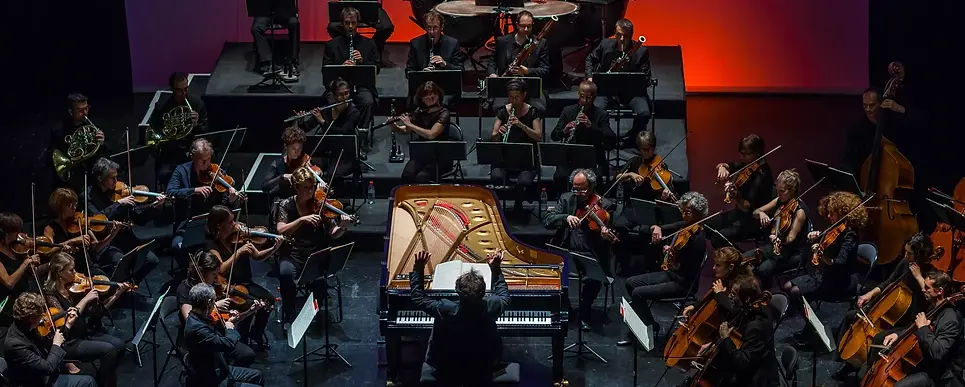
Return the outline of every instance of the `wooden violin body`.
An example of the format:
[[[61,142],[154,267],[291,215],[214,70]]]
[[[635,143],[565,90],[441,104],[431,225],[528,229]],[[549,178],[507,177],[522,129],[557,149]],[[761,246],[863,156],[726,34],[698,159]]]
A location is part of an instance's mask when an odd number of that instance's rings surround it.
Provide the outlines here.
[[[847,331],[843,333],[837,347],[840,355],[843,360],[859,368],[867,363],[871,343],[874,336],[885,330],[896,328],[897,323],[908,313],[912,303],[912,292],[904,283],[903,279],[900,279],[883,291],[879,298],[873,303],[866,313],[870,323],[859,316]]]
[[[657,192],[661,192],[664,190],[672,191],[671,187],[673,183],[672,175],[666,167],[666,164],[660,155],[655,155],[649,163],[642,163],[637,172],[641,176],[650,183],[651,189]]]
[[[125,222],[113,221],[109,220],[105,214],[98,214],[86,216],[83,212],[75,212],[72,222],[68,223],[66,230],[70,235],[79,235],[81,232],[81,227],[84,223],[85,217],[87,221],[87,225],[86,229],[95,233],[96,234],[100,234],[113,231],[113,227],[133,227],[133,224]]]
[[[794,220],[796,211],[799,207],[799,201],[795,199],[782,205],[773,219],[773,225],[771,234],[777,237],[773,244],[773,253],[776,255],[781,255],[782,241],[783,241],[782,237],[787,235],[790,231]]]
[[[55,307],[48,308],[49,314],[43,314],[40,324],[36,328],[37,334],[41,337],[46,337],[56,329],[63,327],[66,324],[67,312]]]
[[[55,249],[63,246],[53,243],[49,237],[43,236],[38,236],[36,239],[28,237],[25,233],[19,233],[16,240],[13,241],[10,245],[11,250],[18,255],[26,255],[32,252],[35,247],[38,254],[49,254]]]
[[[160,194],[152,192],[151,193],[147,185],[138,185],[131,187],[121,181],[117,181],[110,199],[115,202],[129,196],[133,196],[136,203],[145,203],[154,198],[157,198]]]
[[[607,225],[610,219],[610,214],[605,210],[601,204],[602,198],[598,195],[594,194],[588,201],[586,205],[577,209],[576,214],[577,217],[582,219],[584,218],[589,219],[588,227],[594,231],[598,231]]]
[[[750,179],[752,175],[760,169],[762,161],[755,161],[746,166],[732,178],[732,190],[737,190]],[[726,191],[725,194],[724,202],[728,204],[732,202],[731,191]]]
[[[232,189],[235,182],[233,178],[223,171],[218,164],[214,164],[210,164],[208,169],[199,171],[198,175],[199,181],[202,185],[213,185],[213,188],[219,192],[224,193]],[[213,184],[216,180],[218,184]]]
[[[812,257],[812,264],[818,265],[823,261],[827,262],[828,261],[824,254],[825,250],[836,242],[837,238],[846,231],[848,225],[844,222],[842,222],[833,228],[826,231],[818,244],[817,249],[814,249]]]
[[[689,242],[690,238],[700,230],[702,224],[696,223],[683,229],[674,236],[673,242],[670,247],[664,254],[663,260],[661,264],[661,269],[665,271],[669,270],[677,265],[676,260],[677,253]]]
[[[953,230],[951,225],[944,223],[938,223],[935,229],[930,236],[936,251],[940,247],[944,248],[942,252],[938,254],[937,259],[931,262],[934,269],[948,273],[955,282],[965,282],[965,249],[962,248],[965,243],[965,231]],[[960,213],[965,213],[965,194],[965,179],[962,179],[956,186],[952,197],[957,201],[952,203],[956,211]]]

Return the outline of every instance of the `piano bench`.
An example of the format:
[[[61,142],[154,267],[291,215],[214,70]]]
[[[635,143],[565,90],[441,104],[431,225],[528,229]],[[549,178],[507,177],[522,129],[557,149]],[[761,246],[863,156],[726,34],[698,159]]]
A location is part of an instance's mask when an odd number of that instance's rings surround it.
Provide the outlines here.
[[[508,363],[505,369],[495,372],[493,376],[493,383],[500,384],[516,384],[520,382],[520,367],[518,363]],[[423,362],[421,374],[420,383],[427,385],[433,385],[436,381],[434,374],[435,374],[435,368]]]

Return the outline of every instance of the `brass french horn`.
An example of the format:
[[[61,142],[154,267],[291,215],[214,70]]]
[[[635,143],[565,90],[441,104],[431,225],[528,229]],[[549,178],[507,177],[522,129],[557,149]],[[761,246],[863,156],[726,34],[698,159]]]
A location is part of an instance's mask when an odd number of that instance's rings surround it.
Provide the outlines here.
[[[101,144],[96,137],[99,129],[86,117],[88,124],[77,128],[73,134],[64,136],[67,144],[66,154],[58,148],[52,153],[53,165],[58,176],[64,181],[68,181],[70,177],[70,171],[74,165],[84,162],[97,154]]]
[[[159,133],[154,127],[148,127],[145,134],[146,138],[146,145],[153,146],[161,144],[166,142],[179,140],[185,137],[191,133],[194,127],[192,116],[193,110],[189,103],[185,98],[186,105],[177,106],[162,115],[163,127]]]

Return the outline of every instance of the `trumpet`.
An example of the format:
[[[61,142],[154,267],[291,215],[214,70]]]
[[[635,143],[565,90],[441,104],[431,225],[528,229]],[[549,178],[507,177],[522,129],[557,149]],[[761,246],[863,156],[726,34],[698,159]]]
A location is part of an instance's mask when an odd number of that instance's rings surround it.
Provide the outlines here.
[[[578,119],[575,119],[570,123],[574,125],[572,130],[569,133],[564,139],[563,143],[568,144],[572,142],[575,136],[576,128],[577,127],[579,123]],[[579,112],[577,116],[578,117],[580,116],[579,115],[584,113],[584,109],[585,107],[581,105]]]
[[[64,136],[67,144],[66,154],[59,149],[54,150],[52,157],[55,170],[58,176],[64,181],[70,180],[70,169],[75,165],[83,162],[93,157],[100,150],[101,142],[96,139],[99,129],[86,117],[87,124],[76,129],[73,134]]]
[[[507,118],[507,123],[505,124],[506,130],[504,134],[503,133],[502,141],[503,143],[507,143],[511,128],[513,127],[508,123],[508,119]],[[515,116],[515,109],[513,106],[510,111],[509,116],[510,118]]]

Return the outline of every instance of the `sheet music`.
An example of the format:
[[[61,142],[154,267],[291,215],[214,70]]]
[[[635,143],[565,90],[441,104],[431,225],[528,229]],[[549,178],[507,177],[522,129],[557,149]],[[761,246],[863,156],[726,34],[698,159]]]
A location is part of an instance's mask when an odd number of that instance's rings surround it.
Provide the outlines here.
[[[486,289],[490,291],[492,287],[491,280],[492,274],[489,265],[484,263],[467,263],[460,261],[450,261],[436,265],[430,289],[435,290],[454,290],[456,279],[464,273],[474,270],[482,276],[486,284]]]
[[[650,351],[654,346],[654,340],[653,333],[648,325],[644,324],[637,314],[633,310],[626,298],[621,298],[620,312],[623,317],[625,323],[636,338],[643,346],[646,351]]]
[[[157,318],[157,313],[165,298],[172,287],[168,287],[163,294],[159,296],[148,318],[145,322],[140,328],[131,342],[136,347],[138,346],[140,341],[148,328],[152,323],[153,319]],[[0,310],[2,310],[1,306]]]
[[[288,330],[288,345],[294,349],[300,343],[315,317],[319,309],[317,302],[314,297],[314,293],[310,293],[307,297],[305,303]]]
[[[808,301],[802,296],[802,300],[805,307],[805,315],[806,319],[812,327],[817,332],[818,336],[824,345],[827,351],[831,352],[836,349],[836,344],[832,343],[831,339],[827,336],[827,330],[816,314],[810,306]]]

